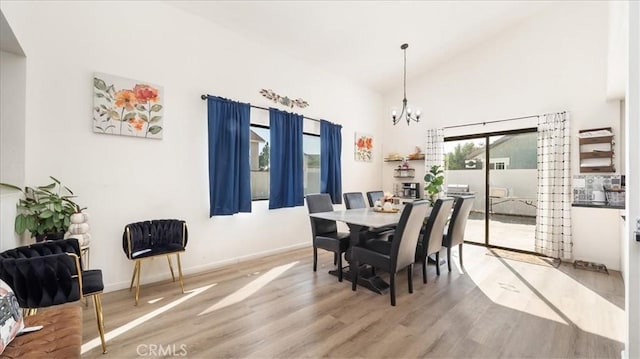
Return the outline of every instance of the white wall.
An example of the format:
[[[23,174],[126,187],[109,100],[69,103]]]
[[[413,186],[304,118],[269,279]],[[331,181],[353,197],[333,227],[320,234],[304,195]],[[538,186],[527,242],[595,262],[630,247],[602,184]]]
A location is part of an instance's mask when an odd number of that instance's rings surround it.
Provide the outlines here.
[[[414,105],[422,107],[424,120],[418,124],[392,126],[390,120],[383,122],[384,148],[405,148],[414,143],[424,144],[426,129],[569,110],[571,117],[571,130],[574,135],[581,129],[612,126],[616,138],[619,133],[620,106],[617,101],[606,102],[608,21],[608,5],[604,2],[567,2],[560,6],[539,14],[506,31],[496,35],[493,39],[451,59],[421,78],[408,78],[407,96]],[[516,128],[520,122],[522,128],[531,126],[530,120],[493,125],[490,131]],[[572,172],[579,173],[577,136],[572,137]],[[386,107],[391,109],[401,98],[401,88],[384,96]],[[574,249],[596,254],[599,248],[583,243],[574,236]],[[386,188],[392,179],[391,173],[386,173],[382,182]],[[599,212],[593,211],[588,220],[597,221]],[[469,131],[484,132],[481,126],[473,126]],[[458,134],[465,129],[455,129]],[[621,149],[616,143],[616,153]],[[612,231],[619,232],[617,225]],[[616,168],[620,160],[616,157]]]
[[[375,120],[381,110],[379,94],[272,51],[267,44],[257,43],[160,2],[2,2],[1,8],[27,54],[26,155],[26,183],[34,185],[46,182],[48,174],[56,176],[77,193],[79,203],[87,207],[91,217],[91,266],[102,269],[107,290],[126,287],[133,267],[121,251],[121,238],[124,225],[139,220],[177,217],[188,221],[191,238],[182,264],[188,273],[290,248],[310,245],[310,225],[305,207],[268,211],[266,201],[253,203],[253,213],[209,218],[206,103],[199,98],[201,94],[208,93],[263,106],[273,105],[259,94],[261,88],[270,88],[285,95],[305,98],[311,106],[295,112],[343,124],[343,191],[372,190],[380,187],[381,163],[354,163],[352,138],[355,130],[381,137],[381,129]],[[94,72],[102,72],[163,85],[166,97],[163,140],[150,140],[95,134],[91,132],[92,112],[92,77]],[[169,276],[165,259],[144,264],[142,283]],[[379,148],[373,155],[381,158]]]
[[[626,197],[627,209],[627,220],[625,248],[623,254],[626,258],[626,266],[625,299],[626,307],[625,311],[626,317],[625,323],[627,336],[626,337],[626,358],[640,358],[640,301],[640,242],[635,241],[635,223],[640,217],[640,144],[638,140],[640,136],[640,4],[636,2],[630,2],[628,17],[629,21],[629,61],[628,65],[629,77],[626,92],[626,140],[627,152],[626,167],[628,172]]]
[[[26,62],[25,57],[0,50],[0,95],[0,140],[0,182],[13,184],[20,187],[24,186],[25,172],[25,122]]]

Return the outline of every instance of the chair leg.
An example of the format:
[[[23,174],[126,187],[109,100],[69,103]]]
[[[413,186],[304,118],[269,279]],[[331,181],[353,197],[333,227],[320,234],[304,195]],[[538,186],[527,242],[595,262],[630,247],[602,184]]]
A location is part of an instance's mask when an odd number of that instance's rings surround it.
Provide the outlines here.
[[[37,308],[23,308],[22,311],[23,317],[32,316],[36,314],[37,314]]]
[[[316,272],[317,270],[317,249],[314,245],[313,250],[313,271]]]
[[[436,263],[436,272],[439,277],[440,273],[440,251],[439,251],[435,253]]]
[[[338,276],[339,282],[342,282],[343,280],[343,276],[342,259],[342,255],[341,253],[337,253],[337,258],[338,272]]]
[[[390,295],[391,305],[394,306],[396,305],[396,301],[395,286],[396,273],[394,272],[395,273],[390,273]]]
[[[106,344],[104,334],[104,323],[102,310],[101,297],[101,293],[93,294],[94,308],[97,322],[98,330],[100,335],[103,354],[107,352]]]
[[[407,268],[408,283],[409,293],[413,293],[413,280],[412,282],[413,274],[413,264],[410,264]]]
[[[422,267],[423,283],[426,284],[427,282],[427,256],[425,256],[422,260]]]
[[[449,247],[447,247],[447,259],[448,271],[451,272],[451,248]]]
[[[183,295],[185,293],[183,279],[183,275],[181,266],[180,253],[176,253],[177,261],[178,265],[179,279]]]
[[[461,242],[459,245],[459,258],[461,269],[463,266],[463,258],[462,254],[463,252],[463,245]]]
[[[139,297],[140,281],[141,265],[142,261],[141,260],[137,260],[137,273],[135,299],[135,303],[136,307],[138,305]]]
[[[335,266],[338,262],[338,254],[334,252],[334,264]]]
[[[170,256],[170,254],[167,254],[167,258],[171,274],[172,278],[172,281],[175,282],[175,277]]]
[[[138,269],[138,262],[137,259],[134,265],[134,269],[129,290],[130,291],[131,291],[133,286],[134,280],[136,278],[136,274]]]
[[[359,263],[353,259],[353,255],[352,257],[352,261],[350,266],[352,274],[352,291],[356,291],[359,271]]]

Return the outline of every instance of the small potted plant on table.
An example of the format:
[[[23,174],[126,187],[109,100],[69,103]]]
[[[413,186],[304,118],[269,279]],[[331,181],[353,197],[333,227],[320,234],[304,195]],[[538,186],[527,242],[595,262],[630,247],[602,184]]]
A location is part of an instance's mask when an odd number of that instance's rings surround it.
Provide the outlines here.
[[[70,223],[70,218],[72,214],[77,213],[83,210],[80,206],[73,201],[74,195],[72,191],[55,178],[50,176],[53,182],[45,186],[29,187],[22,189],[13,185],[2,183],[0,185],[8,188],[12,188],[23,192],[24,198],[20,199],[17,205],[18,213],[15,220],[15,232],[21,235],[27,231],[35,238],[37,242],[49,239],[62,239]]]

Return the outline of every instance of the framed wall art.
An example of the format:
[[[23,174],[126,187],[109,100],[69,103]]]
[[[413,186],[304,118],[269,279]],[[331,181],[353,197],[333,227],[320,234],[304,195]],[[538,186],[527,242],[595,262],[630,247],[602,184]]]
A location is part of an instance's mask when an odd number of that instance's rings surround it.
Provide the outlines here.
[[[368,162],[372,161],[373,139],[371,135],[355,132],[355,161],[364,161]]]
[[[162,139],[163,133],[163,123],[164,95],[162,87],[147,82],[129,79],[102,73],[95,73],[93,80],[93,131],[97,133],[145,138]]]

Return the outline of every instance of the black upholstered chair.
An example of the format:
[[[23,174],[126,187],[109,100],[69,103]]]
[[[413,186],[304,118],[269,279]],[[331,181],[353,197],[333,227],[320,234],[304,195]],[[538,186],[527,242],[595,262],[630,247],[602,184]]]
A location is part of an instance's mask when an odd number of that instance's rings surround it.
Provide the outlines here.
[[[366,208],[367,206],[365,202],[363,194],[360,192],[346,192],[348,193],[343,193],[343,197],[345,202],[345,207],[348,209],[362,208]]]
[[[446,199],[438,199],[435,203],[424,227],[417,245],[415,260],[422,262],[422,267],[423,283],[427,283],[427,276],[426,272],[427,264],[427,257],[435,253],[436,267],[436,273],[440,276],[440,260],[439,256],[442,245],[442,237],[454,202],[452,198]]]
[[[36,309],[77,301],[82,297],[93,296],[94,307],[103,353],[107,352],[104,334],[104,325],[101,300],[101,294],[104,288],[101,270],[82,270],[80,247],[77,238],[41,242],[27,246],[19,247],[0,253],[0,278],[4,281],[13,289],[19,304],[29,314],[35,314]]]
[[[343,193],[344,200],[346,209],[366,208],[367,206],[365,202],[363,194],[360,192],[349,192],[347,193]],[[370,229],[363,230],[362,235],[365,240],[376,238],[389,235],[393,233],[394,227],[384,227],[382,228]],[[352,226],[349,225],[350,230],[353,230]]]
[[[374,240],[367,242],[366,247],[357,246],[353,246],[351,250],[351,259],[352,263],[351,267],[354,272],[352,284],[352,290],[356,291],[358,276],[359,266],[363,264],[369,264],[377,268],[385,269],[390,275],[390,298],[392,307],[396,305],[395,284],[396,273],[407,267],[409,293],[413,293],[412,273],[417,243],[424,221],[428,208],[428,203],[425,199],[405,204],[404,208],[399,222],[394,235],[390,242],[382,240]]]
[[[175,253],[177,260],[180,285],[184,294],[184,288],[183,277],[180,258],[180,253],[185,251],[188,240],[188,229],[185,221],[174,219],[165,219],[163,220],[155,220],[132,223],[125,226],[122,243],[124,252],[128,259],[135,261],[134,269],[130,286],[131,291],[135,279],[136,284],[135,301],[136,306],[139,300],[140,280],[140,276],[142,260],[159,256],[166,256],[168,261],[172,279],[175,283],[175,276],[170,256]]]
[[[384,192],[382,191],[370,191],[366,193],[370,207],[374,207],[376,201],[381,200],[384,196]]]
[[[475,196],[465,196],[456,198],[452,215],[446,231],[443,236],[442,246],[447,248],[447,257],[448,271],[451,272],[451,247],[458,245],[459,247],[459,257],[460,265],[463,266],[462,250],[467,220],[475,199]]]
[[[334,253],[334,262],[338,267],[338,276],[340,283],[343,279],[342,264],[342,255],[349,247],[349,233],[338,232],[336,222],[328,220],[314,218],[310,217],[312,233],[313,249],[313,270],[317,272],[317,249],[320,248]],[[328,194],[324,193],[322,194],[310,194],[306,196],[306,202],[309,213],[316,213],[334,211],[331,198]]]

